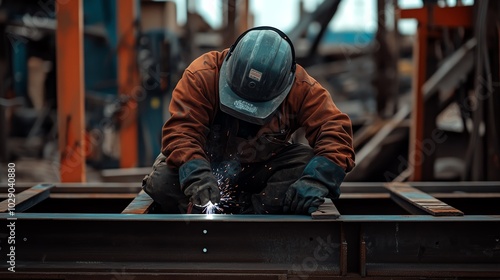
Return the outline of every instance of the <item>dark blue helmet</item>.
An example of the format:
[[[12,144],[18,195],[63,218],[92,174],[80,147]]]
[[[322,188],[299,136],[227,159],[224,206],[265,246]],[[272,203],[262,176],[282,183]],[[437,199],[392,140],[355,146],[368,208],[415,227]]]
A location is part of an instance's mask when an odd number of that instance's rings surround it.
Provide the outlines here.
[[[219,98],[222,111],[245,121],[257,124],[263,124],[267,122],[289,93],[295,77],[295,57],[293,45],[286,35],[281,31],[272,27],[263,26],[250,29],[241,35],[231,47],[222,65],[219,80]]]

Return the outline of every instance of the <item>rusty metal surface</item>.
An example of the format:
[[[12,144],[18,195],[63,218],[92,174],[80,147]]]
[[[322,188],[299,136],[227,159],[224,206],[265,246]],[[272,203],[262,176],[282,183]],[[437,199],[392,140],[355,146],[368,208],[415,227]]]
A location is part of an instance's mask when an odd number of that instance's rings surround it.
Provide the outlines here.
[[[430,175],[428,174],[424,174],[424,167],[427,166],[423,154],[421,144],[424,139],[424,129],[425,107],[424,98],[422,94],[422,87],[429,75],[428,70],[429,46],[428,42],[429,36],[429,27],[424,24],[420,24],[417,28],[416,38],[414,42],[413,52],[416,68],[413,74],[412,85],[412,101],[410,135],[410,139],[408,156],[410,179],[409,181],[417,181],[430,180],[423,175]]]
[[[79,270],[105,270],[109,264],[138,262],[146,264],[141,269],[148,271],[148,266],[162,263],[162,272],[188,272],[196,269],[207,272],[242,273],[256,273],[260,270],[268,272],[292,275],[339,275],[339,251],[338,243],[340,230],[334,230],[339,226],[321,222],[313,222],[308,216],[283,219],[277,216],[255,217],[252,222],[244,217],[215,215],[212,219],[206,215],[132,215],[113,214],[109,215],[37,214],[38,218],[27,218],[26,214],[19,214],[16,227],[17,239],[25,241],[16,246],[16,258],[20,272],[31,272],[56,268],[60,271],[59,262],[80,266]],[[5,255],[0,255],[1,267],[5,265]],[[1,226],[5,227],[6,220],[2,216]],[[71,272],[76,268],[68,268]]]
[[[134,199],[122,212],[122,214],[145,214],[149,213],[150,210],[154,201],[153,200],[148,194],[143,191],[145,190],[141,190],[141,191]]]
[[[423,25],[456,28],[466,27],[470,28],[473,24],[474,12],[474,6],[468,6],[441,7],[437,5],[429,5],[423,8],[407,9],[402,9],[398,10],[399,19],[415,19],[422,23]]]
[[[87,148],[87,141],[85,140],[84,81],[83,38],[83,0],[69,0],[64,3],[56,2],[57,16],[56,44],[57,54],[57,112],[60,160],[60,180],[63,182],[86,182],[86,167],[85,163]]]
[[[391,183],[386,185],[386,187],[391,193],[391,198],[396,199],[396,202],[406,209],[407,209],[411,212],[411,207],[415,207],[422,210],[435,216],[462,216],[465,214],[463,212],[441,201],[430,195],[410,186],[410,185],[402,183]]]
[[[339,217],[341,215],[335,205],[332,201],[331,199],[326,199],[324,203],[318,208],[318,210],[312,213],[311,216],[312,219],[335,219]]]
[[[382,217],[345,215],[336,220],[322,221],[313,220],[306,216],[222,215],[176,215],[149,214],[145,215],[99,214],[71,214],[19,213],[16,231],[18,240],[24,240],[15,249],[20,272],[48,271],[65,269],[69,272],[77,270],[101,272],[116,263],[143,264],[139,267],[124,269],[128,273],[140,273],[151,272],[150,268],[162,264],[160,271],[166,273],[186,273],[193,269],[209,272],[238,273],[256,273],[260,270],[276,274],[316,276],[336,276],[341,274],[341,267],[347,267],[346,260],[341,255],[355,255],[360,261],[359,270],[353,271],[368,276],[448,276],[461,277],[473,273],[477,276],[490,276],[499,270],[491,265],[500,261],[500,222],[500,216],[435,217],[430,215],[418,216],[394,216]],[[341,235],[358,236],[359,248],[342,239]],[[393,264],[396,268],[415,266],[419,268],[403,273],[401,269],[390,270]],[[1,214],[1,227],[5,227],[6,214]],[[357,226],[351,227],[341,227],[346,223]],[[0,254],[0,260],[4,260],[5,256]],[[341,253],[343,247],[347,252]]]
[[[7,212],[9,208],[8,205],[12,202],[15,206],[15,212],[22,212],[28,209],[49,197],[50,191],[54,186],[53,184],[39,184],[18,194],[12,199],[7,199],[0,202],[0,212]]]
[[[465,212],[465,216],[434,216],[428,213],[411,214],[392,201],[383,183],[355,183],[343,185],[343,193],[357,195],[333,201],[341,217],[317,219],[304,215],[173,215],[149,213],[145,214],[121,214],[127,209],[145,210],[149,202],[145,200],[135,206],[134,199],[141,201],[140,188],[133,184],[91,184],[58,184],[50,190],[51,196],[22,213],[16,213],[16,279],[42,278],[53,279],[81,279],[82,275],[96,279],[112,279],[117,276],[143,279],[153,275],[175,279],[189,279],[195,276],[201,279],[328,279],[345,277],[349,279],[459,279],[463,277],[493,279],[500,274],[498,266],[500,262],[500,208],[498,200],[488,194],[499,194],[500,182],[428,183],[409,184],[415,188],[439,193],[445,197],[443,201]],[[6,231],[9,214],[0,214],[0,244],[7,244]],[[7,270],[6,254],[0,248],[0,279],[7,279],[12,276]],[[0,187],[0,193],[6,193],[8,189]],[[468,190],[469,197],[462,195]]]

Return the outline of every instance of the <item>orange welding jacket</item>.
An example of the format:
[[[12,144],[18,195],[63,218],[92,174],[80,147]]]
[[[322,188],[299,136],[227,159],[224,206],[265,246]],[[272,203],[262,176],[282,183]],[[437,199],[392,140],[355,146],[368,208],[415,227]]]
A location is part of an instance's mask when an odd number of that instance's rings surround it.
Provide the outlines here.
[[[281,135],[280,139],[287,143],[295,131],[301,127],[305,128],[305,135],[316,156],[323,156],[329,159],[348,172],[355,166],[354,161],[355,157],[352,145],[352,125],[348,116],[336,107],[329,92],[305,71],[303,67],[297,65],[294,83],[289,94],[278,109],[278,114],[258,130],[256,137],[237,144],[238,147],[246,147],[242,153],[252,154],[254,157],[248,157],[242,162],[261,162],[267,159],[270,155],[267,150],[262,148],[263,143],[256,140],[269,136],[273,138],[277,135]],[[209,160],[206,150],[207,138],[216,115],[219,110],[219,71],[228,50],[216,51],[209,52],[200,56],[189,65],[173,91],[172,98],[169,108],[170,118],[165,122],[162,132],[162,153],[167,157],[166,162],[169,167],[176,169],[189,160],[198,159],[204,159]],[[263,150],[267,152],[258,154]]]

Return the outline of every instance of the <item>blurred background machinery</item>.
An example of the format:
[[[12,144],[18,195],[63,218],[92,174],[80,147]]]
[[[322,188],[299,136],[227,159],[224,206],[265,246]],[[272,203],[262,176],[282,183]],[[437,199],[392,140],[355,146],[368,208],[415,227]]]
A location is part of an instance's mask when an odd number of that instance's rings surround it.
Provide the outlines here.
[[[22,3],[15,1],[2,1],[0,8],[1,13],[2,43],[2,162],[12,162],[21,159],[39,159],[54,163],[59,161],[64,149],[59,150],[58,139],[69,132],[69,127],[57,128],[58,107],[69,107],[64,99],[57,100],[57,79],[73,80],[64,72],[57,73],[58,65],[67,64],[65,69],[83,67],[84,112],[70,111],[69,119],[83,118],[81,141],[87,144],[82,159],[91,168],[99,170],[110,168],[149,166],[159,152],[161,127],[166,117],[165,113],[169,95],[183,66],[180,55],[181,48],[178,36],[162,25],[165,18],[171,18],[164,13],[168,10],[165,3],[144,3],[142,11],[147,20],[139,21],[140,15],[131,14],[120,27],[117,6],[121,2],[113,1],[81,1],[80,8],[83,12],[81,58],[62,55],[58,57],[56,52],[63,53],[61,44],[72,50],[78,47],[72,42],[55,42],[59,31],[57,24],[57,15],[61,16],[65,11],[55,12],[57,1],[27,1]],[[121,159],[120,145],[127,147],[131,159]],[[120,136],[122,131],[130,126],[135,128],[133,135]],[[130,58],[130,64],[120,71],[118,67],[118,60],[123,61]],[[69,103],[78,96],[78,92],[64,93]],[[131,5],[137,13],[139,2],[132,0]],[[119,75],[123,72],[124,85],[120,88]],[[142,112],[131,117],[130,109]],[[35,161],[27,161],[29,165],[36,165]],[[129,56],[123,59],[123,53]],[[119,90],[129,91],[124,93]]]
[[[29,171],[36,167],[51,181],[137,181],[146,173],[160,149],[161,126],[168,117],[168,104],[171,92],[185,67],[197,56],[208,50],[221,50],[229,46],[240,33],[253,26],[260,13],[272,6],[249,0],[218,0],[210,8],[198,1],[142,1],[136,0],[74,1],[24,1],[2,0],[0,4],[0,29],[1,121],[0,158],[2,162],[22,161]],[[330,91],[340,109],[348,113],[353,122],[357,167],[347,176],[346,181],[439,181],[500,180],[499,115],[498,81],[499,77],[499,4],[495,1],[414,1],[415,7],[406,8],[409,1],[380,0],[366,1],[326,1],[291,1],[298,13],[286,31],[296,46],[298,62]],[[371,29],[337,30],[331,26],[337,16],[346,22],[346,18],[371,23]],[[411,33],[400,32],[409,19],[416,23]],[[218,16],[220,24],[215,26],[205,14]],[[305,141],[299,130],[293,141]],[[347,4],[356,8],[345,11]],[[82,98],[84,106],[75,105]],[[366,16],[367,6],[373,11]],[[31,171],[33,181],[39,180]]]

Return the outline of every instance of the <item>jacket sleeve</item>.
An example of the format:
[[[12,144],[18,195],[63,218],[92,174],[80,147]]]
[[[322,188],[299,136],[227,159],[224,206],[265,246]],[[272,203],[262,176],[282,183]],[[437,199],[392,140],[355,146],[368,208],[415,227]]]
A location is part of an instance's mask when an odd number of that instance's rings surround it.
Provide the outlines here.
[[[312,148],[316,156],[323,156],[339,166],[346,172],[350,172],[355,165],[355,156],[352,144],[352,125],[348,116],[337,108],[333,101],[330,93],[315,80],[307,74],[303,68],[298,69],[298,73],[296,83],[298,83],[298,89],[303,94],[299,94],[302,98],[298,117],[299,125],[305,129],[305,136]]]
[[[216,94],[212,91],[216,91],[215,81],[218,71],[216,66],[211,66],[210,59],[206,57],[200,57],[191,64],[185,71],[172,93],[172,99],[169,107],[170,117],[165,123],[162,132],[162,153],[167,157],[166,162],[169,167],[177,169],[189,160],[198,159],[208,159],[204,150],[209,129],[209,125],[214,116],[214,109],[216,105]]]

